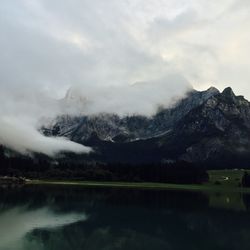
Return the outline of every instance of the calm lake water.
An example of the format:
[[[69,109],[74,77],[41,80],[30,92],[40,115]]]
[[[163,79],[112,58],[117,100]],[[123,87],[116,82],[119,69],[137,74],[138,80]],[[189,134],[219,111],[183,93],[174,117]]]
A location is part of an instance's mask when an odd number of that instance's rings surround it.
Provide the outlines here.
[[[231,250],[250,249],[250,196],[237,194],[224,194],[214,193],[209,195],[189,192],[116,189],[99,189],[76,187],[66,187],[26,186],[18,189],[0,189],[0,250],[81,250],[184,250],[207,250]]]

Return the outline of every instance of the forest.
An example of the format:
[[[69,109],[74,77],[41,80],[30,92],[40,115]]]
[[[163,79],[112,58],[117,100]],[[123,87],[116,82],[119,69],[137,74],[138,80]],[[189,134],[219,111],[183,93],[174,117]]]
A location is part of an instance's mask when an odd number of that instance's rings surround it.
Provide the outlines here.
[[[6,156],[2,147],[0,149],[0,176],[8,176],[23,177],[33,179],[45,179],[68,180],[80,180],[103,181],[116,181],[139,182],[151,182],[174,183],[196,183],[196,184],[204,182],[208,180],[208,175],[205,169],[194,166],[191,164],[183,161],[172,163],[144,164],[125,164],[117,162],[118,163],[109,163],[78,161],[70,160],[67,158],[60,158],[55,160],[42,156],[31,157],[18,155],[9,157]]]

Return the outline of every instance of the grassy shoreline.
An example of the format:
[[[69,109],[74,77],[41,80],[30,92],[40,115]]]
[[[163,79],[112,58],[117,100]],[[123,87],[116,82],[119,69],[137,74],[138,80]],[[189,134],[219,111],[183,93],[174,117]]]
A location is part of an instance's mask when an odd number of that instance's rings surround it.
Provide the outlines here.
[[[220,186],[209,184],[210,183],[202,184],[173,184],[165,183],[135,182],[109,182],[87,181],[81,181],[59,180],[61,181],[55,180],[33,180],[26,183],[29,185],[56,185],[71,186],[94,187],[102,187],[115,188],[148,189],[153,189],[172,190],[195,191],[212,192],[210,191],[217,192],[231,192],[250,193],[250,188],[245,188],[222,185]]]
[[[164,183],[142,182],[136,182],[98,181],[90,181],[68,180],[32,180],[25,183],[28,185],[59,185],[70,186],[95,187],[121,188],[144,189],[151,189],[174,190],[192,191],[209,192],[229,192],[246,193],[250,193],[250,188],[241,187],[240,185],[243,174],[245,170],[235,169],[237,170],[216,170],[208,171],[209,175],[209,182],[202,184],[176,184]]]

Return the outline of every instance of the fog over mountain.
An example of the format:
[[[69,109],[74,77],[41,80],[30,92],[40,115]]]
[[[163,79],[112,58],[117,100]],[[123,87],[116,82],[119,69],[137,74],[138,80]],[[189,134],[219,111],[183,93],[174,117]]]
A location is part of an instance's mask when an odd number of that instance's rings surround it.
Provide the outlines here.
[[[159,107],[169,107],[175,103],[178,100],[184,96],[192,89],[191,85],[183,78],[178,75],[168,75],[161,79],[154,80],[147,82],[138,82],[131,85],[117,86],[90,86],[84,90],[81,86],[73,86],[68,90],[66,95],[60,104],[64,111],[69,114],[74,114],[93,115],[101,113],[114,113],[121,116],[138,114],[148,116],[154,115]]]
[[[64,114],[91,114],[103,112],[109,112],[121,115],[134,114],[153,115],[160,106],[169,107],[179,98],[183,97],[192,86],[197,89],[206,89],[213,84],[221,90],[230,85],[238,95],[243,93],[249,100],[250,96],[249,85],[250,79],[249,62],[249,45],[250,35],[248,31],[250,22],[249,11],[250,6],[249,1],[237,0],[208,1],[202,0],[128,0],[124,1],[120,0],[75,0],[71,1],[61,0],[2,0],[0,7],[0,52],[0,143],[23,153],[31,151],[52,155],[60,151],[71,151],[81,153],[91,151],[87,147],[71,142],[64,138],[48,138],[41,134],[39,130],[41,120]],[[85,101],[65,106],[61,101],[69,89],[68,96],[77,94]]]
[[[77,153],[89,153],[91,149],[82,145],[72,142],[65,138],[61,137],[46,137],[39,132],[39,128],[48,120],[50,120],[60,115],[91,115],[106,112],[117,114],[121,116],[126,115],[140,114],[148,116],[153,115],[159,107],[166,107],[170,106],[186,93],[191,87],[185,80],[177,76],[169,76],[153,83],[141,82],[133,85],[123,86],[96,87],[91,86],[85,90],[78,86],[72,86],[67,92],[65,98],[61,99],[54,99],[39,90],[22,90],[14,89],[10,92],[2,92],[0,95],[3,102],[1,111],[0,124],[0,143],[5,145],[21,153],[37,152],[52,156],[61,151],[71,151]]]

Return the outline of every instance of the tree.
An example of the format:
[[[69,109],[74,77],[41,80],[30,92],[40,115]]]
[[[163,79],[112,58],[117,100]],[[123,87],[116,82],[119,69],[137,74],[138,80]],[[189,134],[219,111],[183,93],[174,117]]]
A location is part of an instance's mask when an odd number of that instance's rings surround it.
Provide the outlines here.
[[[250,175],[245,171],[242,178],[242,187],[250,187]]]

